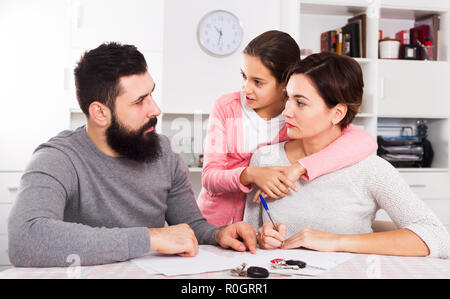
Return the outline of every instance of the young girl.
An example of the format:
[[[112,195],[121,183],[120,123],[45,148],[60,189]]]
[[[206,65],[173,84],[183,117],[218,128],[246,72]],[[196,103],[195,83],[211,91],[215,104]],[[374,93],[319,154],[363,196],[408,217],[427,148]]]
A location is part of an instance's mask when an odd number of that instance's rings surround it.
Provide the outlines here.
[[[284,109],[286,101],[285,85],[285,75],[287,68],[300,59],[300,49],[290,35],[279,31],[268,31],[253,39],[245,48],[241,67],[242,81],[241,91],[224,95],[216,101],[210,114],[204,154],[204,164],[202,176],[202,188],[198,200],[199,207],[207,221],[214,225],[226,225],[242,220],[245,206],[246,196],[256,184],[270,198],[280,198],[290,193],[289,188],[298,191],[293,183],[302,176],[308,180],[344,167],[349,166],[360,161],[376,150],[377,146],[376,141],[366,132],[354,126],[350,126],[342,132],[342,136],[321,151],[294,163],[289,167],[274,166],[266,167],[248,167],[252,155],[259,147],[288,140],[287,129],[284,118],[281,113]],[[335,160],[335,156],[341,157]]]

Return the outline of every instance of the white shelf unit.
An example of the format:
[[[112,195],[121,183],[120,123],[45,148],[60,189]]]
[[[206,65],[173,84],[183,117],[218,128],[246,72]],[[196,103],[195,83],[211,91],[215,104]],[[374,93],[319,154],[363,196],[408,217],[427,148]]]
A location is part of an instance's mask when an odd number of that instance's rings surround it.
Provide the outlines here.
[[[199,112],[197,113],[165,113],[160,116],[162,133],[168,137],[171,141],[173,150],[181,154],[192,173],[201,172],[202,168],[198,166],[199,164],[199,155],[203,153],[204,143],[205,141],[209,114],[204,114]]]
[[[417,120],[426,120],[428,125],[428,138],[432,143],[435,156],[431,168],[398,168],[404,178],[415,192],[432,208],[450,231],[450,190],[449,186],[450,176],[449,172],[450,118],[450,54],[450,2],[437,0],[427,1],[386,0],[362,1],[357,0],[335,1],[318,0],[316,1],[288,0],[297,5],[298,10],[284,11],[292,18],[297,16],[300,20],[291,24],[298,24],[298,28],[290,28],[288,32],[294,32],[301,49],[311,49],[313,53],[320,52],[320,33],[344,26],[349,18],[362,14],[367,15],[366,33],[366,58],[356,58],[362,68],[365,82],[363,104],[353,124],[364,128],[375,137],[379,134],[378,126],[414,126]],[[414,27],[414,19],[437,13],[440,17],[440,27],[438,41],[438,61],[383,60],[378,58],[378,30],[383,30],[383,36],[395,37],[396,32]],[[379,215],[382,220],[389,217],[382,211]]]

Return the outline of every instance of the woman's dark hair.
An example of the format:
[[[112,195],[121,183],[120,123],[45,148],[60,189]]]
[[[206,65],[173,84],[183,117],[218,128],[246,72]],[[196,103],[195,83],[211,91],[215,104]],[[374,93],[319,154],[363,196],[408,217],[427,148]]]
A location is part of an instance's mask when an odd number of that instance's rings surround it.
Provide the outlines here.
[[[139,52],[135,46],[131,45],[122,45],[118,43],[112,42],[110,43],[105,43],[94,49],[84,53],[77,65],[74,71],[77,98],[81,109],[87,117],[89,114],[89,107],[92,102],[97,101],[105,105],[114,112],[115,99],[121,92],[119,81],[121,77],[126,76],[145,73],[147,70],[147,65],[143,54]]]
[[[253,39],[246,47],[243,52],[245,54],[260,58],[264,66],[268,68],[276,79],[278,83],[285,83],[285,79],[286,71],[290,65],[300,60],[300,49],[297,43],[289,34],[280,31],[272,30],[260,35]]]
[[[344,118],[340,121],[339,125],[343,130],[351,123],[358,112],[362,102],[363,89],[364,85],[362,71],[358,62],[350,57],[344,56],[329,52],[324,52],[310,55],[301,61],[296,63],[288,69],[286,79],[288,80],[292,75],[299,74],[303,74],[307,76],[315,86],[316,90],[324,100],[328,108],[333,108],[339,103],[347,105],[347,112]]]

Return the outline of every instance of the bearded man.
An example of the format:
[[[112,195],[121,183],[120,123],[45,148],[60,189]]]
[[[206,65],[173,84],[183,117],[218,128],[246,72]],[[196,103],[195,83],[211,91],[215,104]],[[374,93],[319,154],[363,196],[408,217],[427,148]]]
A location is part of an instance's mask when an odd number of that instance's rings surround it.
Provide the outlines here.
[[[27,267],[70,266],[68,257],[74,254],[79,255],[81,265],[96,265],[128,260],[155,251],[165,254],[177,254],[183,256],[195,256],[198,252],[198,244],[211,244],[242,251],[249,250],[254,253],[256,249],[256,237],[254,229],[244,222],[218,228],[207,223],[198,209],[190,183],[188,169],[180,156],[172,151],[168,137],[155,133],[155,126],[161,111],[152,97],[155,84],[148,70],[144,57],[135,46],[107,43],[83,54],[74,71],[78,103],[86,116],[87,124],[73,131],[62,132],[37,148],[22,177],[18,196],[9,218],[9,256],[13,265]]]

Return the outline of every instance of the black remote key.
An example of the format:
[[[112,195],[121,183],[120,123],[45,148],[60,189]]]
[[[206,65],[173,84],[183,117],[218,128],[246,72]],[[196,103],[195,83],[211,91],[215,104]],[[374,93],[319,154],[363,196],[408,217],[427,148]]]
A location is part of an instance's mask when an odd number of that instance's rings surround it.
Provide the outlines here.
[[[265,278],[269,276],[269,273],[267,269],[260,267],[252,266],[247,269],[247,275],[248,277],[257,278]]]
[[[287,260],[284,262],[288,265],[296,265],[300,268],[304,268],[306,267],[306,263],[300,260]]]

